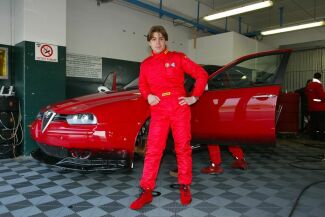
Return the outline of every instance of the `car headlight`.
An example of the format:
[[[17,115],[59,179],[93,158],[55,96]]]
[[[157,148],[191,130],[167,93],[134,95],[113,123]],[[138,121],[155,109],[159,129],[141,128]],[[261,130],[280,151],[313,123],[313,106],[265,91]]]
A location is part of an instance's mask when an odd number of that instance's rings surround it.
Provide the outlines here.
[[[95,115],[91,114],[77,114],[73,115],[67,115],[66,119],[69,125],[70,124],[81,124],[85,125],[90,124],[97,124],[97,119]]]

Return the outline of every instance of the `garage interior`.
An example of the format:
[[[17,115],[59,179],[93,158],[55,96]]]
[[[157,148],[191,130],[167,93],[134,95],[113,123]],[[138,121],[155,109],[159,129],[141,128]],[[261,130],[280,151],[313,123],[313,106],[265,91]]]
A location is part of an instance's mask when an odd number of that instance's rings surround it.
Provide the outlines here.
[[[302,111],[302,102],[299,92],[313,76],[318,71],[325,83],[325,0],[273,0],[271,7],[207,22],[204,17],[213,13],[261,1],[245,0],[58,0],[0,0],[0,88],[0,216],[162,216],[181,216],[278,217],[322,217],[325,210],[325,141],[323,137],[315,139],[309,135],[308,125]],[[292,49],[278,100],[282,107],[276,111],[276,145],[263,144],[242,146],[248,166],[248,170],[238,170],[231,168],[232,157],[225,144],[221,144],[223,173],[218,175],[206,175],[199,171],[209,164],[209,155],[205,144],[193,152],[193,181],[191,187],[193,202],[187,206],[182,206],[179,201],[179,190],[174,188],[178,180],[169,174],[176,165],[175,153],[167,149],[162,160],[155,191],[159,193],[150,204],[137,211],[128,208],[139,193],[139,182],[143,167],[143,156],[136,156],[133,168],[114,171],[78,171],[64,170],[37,160],[30,155],[39,147],[30,135],[30,126],[42,107],[68,99],[98,92],[98,86],[112,87],[116,76],[116,89],[120,90],[131,81],[138,77],[140,64],[150,53],[145,36],[152,25],[163,25],[169,33],[168,49],[185,53],[190,58],[201,65],[220,67],[246,54],[278,49]],[[320,21],[322,26],[264,36],[263,31],[302,24]],[[54,49],[55,57],[46,59],[36,51],[45,44]]]

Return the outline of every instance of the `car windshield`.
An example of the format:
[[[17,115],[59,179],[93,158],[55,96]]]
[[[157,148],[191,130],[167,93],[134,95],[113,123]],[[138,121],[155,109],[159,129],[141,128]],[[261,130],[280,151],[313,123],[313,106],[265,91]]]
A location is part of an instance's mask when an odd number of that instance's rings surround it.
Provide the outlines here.
[[[123,87],[123,90],[127,90],[136,89],[138,88],[138,82],[139,78],[138,77],[134,79]]]

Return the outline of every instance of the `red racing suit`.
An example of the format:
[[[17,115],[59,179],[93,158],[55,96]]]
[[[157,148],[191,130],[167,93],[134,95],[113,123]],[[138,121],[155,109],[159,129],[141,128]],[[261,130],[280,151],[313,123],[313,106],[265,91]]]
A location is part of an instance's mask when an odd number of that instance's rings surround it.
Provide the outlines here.
[[[322,83],[317,79],[313,78],[312,82],[309,82],[306,88],[305,89],[305,94],[307,98],[308,108],[309,114],[310,112],[311,122],[311,132],[314,139],[318,139],[318,134],[320,134],[322,140],[323,138],[324,140],[325,130],[325,94]]]
[[[166,49],[158,54],[154,54],[143,61],[140,68],[139,85],[140,92],[145,99],[151,94],[155,95],[161,100],[158,104],[150,107],[151,113],[151,117],[142,177],[140,182],[140,186],[145,189],[154,189],[157,175],[159,170],[161,158],[166,145],[166,141],[168,136],[169,130],[171,128],[174,140],[174,144],[178,168],[178,183],[187,185],[191,184],[192,178],[192,152],[190,144],[191,134],[190,122],[191,118],[190,107],[187,105],[179,105],[179,97],[187,95],[184,86],[184,72],[197,80],[191,95],[197,97],[201,96],[204,91],[208,76],[204,69],[186,57],[183,53],[175,52],[171,52]]]
[[[320,111],[325,111],[325,94],[322,83],[317,79],[313,79],[311,83],[310,81],[305,89],[305,93],[307,98],[308,104],[308,110],[309,112]]]
[[[208,145],[209,156],[212,163],[213,163],[216,165],[217,165],[221,164],[222,160],[221,158],[221,154],[219,145]],[[243,151],[240,146],[236,146],[238,145],[234,146],[228,146],[228,149],[230,153],[231,153],[233,157],[237,159],[242,160],[244,159],[244,155]]]

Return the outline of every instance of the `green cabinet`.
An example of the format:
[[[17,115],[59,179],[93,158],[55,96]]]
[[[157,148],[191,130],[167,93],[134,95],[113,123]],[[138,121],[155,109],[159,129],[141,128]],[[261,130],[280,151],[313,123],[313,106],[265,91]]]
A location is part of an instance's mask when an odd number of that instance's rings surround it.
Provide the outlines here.
[[[58,45],[58,62],[52,62],[35,60],[35,42],[24,41],[14,46],[14,67],[16,95],[20,98],[22,120],[24,135],[23,152],[26,156],[37,146],[30,136],[28,127],[35,118],[39,110],[46,105],[61,101],[65,99],[66,63],[66,48]]]

